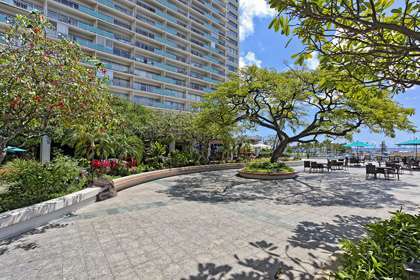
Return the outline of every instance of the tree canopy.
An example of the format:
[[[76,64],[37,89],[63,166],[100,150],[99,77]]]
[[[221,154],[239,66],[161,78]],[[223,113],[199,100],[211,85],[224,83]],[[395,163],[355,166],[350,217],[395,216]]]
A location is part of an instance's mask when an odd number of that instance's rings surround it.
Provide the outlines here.
[[[281,73],[252,66],[240,70],[238,74],[232,76],[230,80],[218,86],[215,92],[206,96],[206,100],[202,105],[202,111],[206,113],[208,123],[215,122],[222,126],[238,122],[265,127],[274,131],[279,141],[271,160],[276,161],[282,154],[289,143],[297,142],[302,143],[317,141],[320,136],[331,137],[342,137],[349,136],[363,125],[375,132],[381,132],[393,137],[396,129],[410,130],[415,129],[407,117],[415,113],[413,109],[405,109],[391,99],[391,92],[371,87],[367,87],[352,79],[343,80],[332,72],[324,70],[310,71],[289,71]]]
[[[300,64],[315,54],[319,54],[321,65],[330,69],[338,69],[358,80],[366,84],[390,88],[397,90],[405,89],[420,84],[420,26],[419,22],[420,2],[411,0],[396,1],[392,0],[275,0],[269,0],[270,6],[278,11],[278,14],[270,26],[286,35],[292,34],[300,38],[305,47],[302,51],[294,56]]]
[[[109,93],[106,84],[103,79],[98,77],[97,73],[104,70],[98,62],[87,56],[77,44],[67,40],[51,40],[46,37],[46,30],[51,27],[43,16],[37,13],[33,13],[28,17],[17,15],[14,25],[10,27],[4,36],[4,44],[0,45],[0,154],[9,142],[18,137],[33,138],[50,132],[58,126],[70,127],[74,125],[86,125],[95,123],[96,126],[106,125],[109,115],[112,110],[109,104]]]

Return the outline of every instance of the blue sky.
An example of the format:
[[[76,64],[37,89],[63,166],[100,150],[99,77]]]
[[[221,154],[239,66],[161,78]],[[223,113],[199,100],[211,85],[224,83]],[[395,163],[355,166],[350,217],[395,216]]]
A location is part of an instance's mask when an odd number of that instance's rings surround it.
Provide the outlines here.
[[[285,45],[288,38],[267,28],[270,22],[274,13],[263,0],[240,0],[240,35],[241,39],[240,46],[241,65],[246,65],[255,64],[262,67],[273,68],[281,71],[285,69],[286,64],[293,65],[293,61],[290,56],[303,48],[298,39],[293,39],[286,49]],[[388,146],[391,147],[396,143],[416,137],[420,138],[420,132],[416,133],[398,132],[396,138],[388,138],[380,134],[374,134],[363,128],[361,132],[354,136],[354,140],[366,141],[375,145],[379,145],[382,140],[385,140]],[[408,91],[395,97],[395,100],[406,107],[415,108],[418,113],[411,118],[420,131],[420,87],[416,87],[408,90]],[[265,136],[274,134],[269,129],[259,129],[255,134]],[[307,63],[309,67],[316,67],[317,63],[317,59],[313,59]]]

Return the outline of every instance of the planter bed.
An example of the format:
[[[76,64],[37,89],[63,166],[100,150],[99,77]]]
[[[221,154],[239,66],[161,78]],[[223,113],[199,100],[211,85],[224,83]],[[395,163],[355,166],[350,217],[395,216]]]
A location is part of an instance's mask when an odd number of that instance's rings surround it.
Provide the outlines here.
[[[116,190],[119,191],[147,182],[168,177],[201,172],[205,172],[221,170],[234,169],[238,169],[242,168],[246,165],[242,163],[227,163],[225,164],[203,165],[182,167],[176,168],[165,169],[136,174],[129,176],[120,178],[113,180]]]
[[[270,173],[256,172],[246,171],[242,169],[238,173],[239,176],[245,178],[251,179],[268,180],[274,180],[291,179],[295,178],[299,175],[298,174],[297,172],[274,172]]]

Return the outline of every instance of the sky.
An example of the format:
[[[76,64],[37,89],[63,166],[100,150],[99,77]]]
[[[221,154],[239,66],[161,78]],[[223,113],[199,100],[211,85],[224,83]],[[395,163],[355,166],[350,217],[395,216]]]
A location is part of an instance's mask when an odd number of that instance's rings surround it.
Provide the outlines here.
[[[265,0],[239,0],[240,4],[240,66],[255,65],[266,68],[273,68],[279,71],[285,70],[287,65],[293,65],[293,60],[290,55],[299,52],[303,48],[298,39],[293,39],[290,44],[286,47],[285,46],[289,38],[273,31],[272,29],[268,29],[268,26],[275,14],[269,7]],[[416,86],[395,97],[395,100],[405,107],[410,107],[416,109],[416,113],[411,119],[419,131],[415,134],[408,132],[398,131],[395,138],[390,138],[383,135],[370,133],[368,129],[362,129],[359,134],[354,135],[353,140],[365,141],[378,146],[384,140],[388,147],[393,147],[396,143],[417,137],[420,138],[420,87]],[[259,128],[256,132],[250,133],[265,137],[274,134],[270,129]],[[319,63],[315,56],[307,62],[307,66],[312,69],[316,68]],[[346,142],[343,140],[337,140],[336,142],[341,143]]]

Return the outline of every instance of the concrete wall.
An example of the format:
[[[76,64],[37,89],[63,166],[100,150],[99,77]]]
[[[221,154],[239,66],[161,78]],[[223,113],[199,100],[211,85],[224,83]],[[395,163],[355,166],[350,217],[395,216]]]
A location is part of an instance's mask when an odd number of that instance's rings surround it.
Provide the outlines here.
[[[194,173],[220,170],[233,169],[239,169],[245,166],[243,163],[227,163],[229,164],[206,165],[175,168],[160,170],[152,171],[120,178],[114,180],[114,184],[117,190],[120,191],[125,189],[131,187],[147,182],[154,180],[168,177]]]
[[[83,190],[58,198],[35,204],[30,206],[9,211],[0,214],[0,240],[12,237],[40,226],[47,223],[52,220],[59,218],[80,208],[96,201],[96,195],[102,190],[99,188],[88,188]]]

